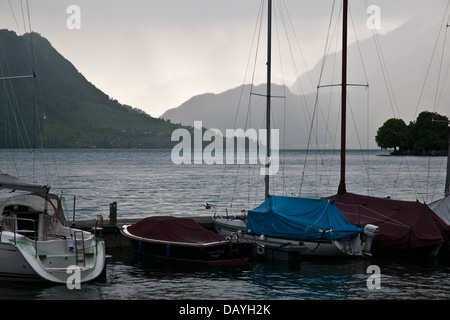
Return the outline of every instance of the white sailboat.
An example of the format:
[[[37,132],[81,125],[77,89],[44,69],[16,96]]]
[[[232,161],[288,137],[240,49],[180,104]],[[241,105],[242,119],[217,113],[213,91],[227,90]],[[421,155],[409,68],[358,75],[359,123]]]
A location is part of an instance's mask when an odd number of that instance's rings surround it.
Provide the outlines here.
[[[1,226],[0,235],[0,278],[11,280],[42,280],[56,283],[76,285],[96,279],[105,271],[105,242],[92,233],[67,226],[60,197],[49,192],[50,188],[45,185],[27,182],[0,172],[0,188],[9,189],[13,191],[0,195],[0,222]]]
[[[380,231],[377,226],[369,224],[363,228],[359,228],[347,222],[332,200],[289,197],[277,197],[269,195],[269,185],[270,177],[267,173],[264,178],[265,184],[265,201],[259,207],[249,211],[245,218],[230,217],[218,211],[218,207],[207,203],[206,208],[212,211],[214,225],[219,233],[225,235],[235,235],[255,242],[257,254],[266,257],[275,257],[275,260],[290,260],[292,255],[339,256],[357,256],[370,255],[371,244]],[[267,156],[270,157],[270,147],[271,83],[271,35],[272,1],[268,0],[267,85],[266,100]],[[343,119],[345,119],[346,89],[347,31],[347,23],[348,1],[344,0],[343,17],[344,22],[343,33],[342,87]],[[345,155],[345,133],[343,137],[344,148],[343,152]],[[297,230],[291,229],[292,224],[296,226]],[[333,217],[327,221],[323,217]],[[345,187],[341,181],[340,189]],[[281,222],[288,220],[287,225]],[[345,121],[341,126],[345,127]],[[265,166],[269,167],[269,163]]]

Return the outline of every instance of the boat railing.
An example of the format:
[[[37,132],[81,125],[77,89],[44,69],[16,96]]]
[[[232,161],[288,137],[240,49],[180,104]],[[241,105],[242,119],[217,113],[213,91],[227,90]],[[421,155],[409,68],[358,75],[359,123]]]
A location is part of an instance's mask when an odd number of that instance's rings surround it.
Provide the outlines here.
[[[97,238],[101,238],[102,237],[103,225],[103,216],[101,215],[97,215],[94,227],[91,228],[92,232]]]
[[[0,232],[7,231],[13,232],[14,236],[13,241],[15,245],[17,243],[16,238],[17,234],[23,235],[32,240],[34,240],[35,256],[37,257],[38,250],[37,246],[38,234],[38,230],[36,227],[36,220],[28,218],[8,217],[2,217],[3,221],[2,226]],[[19,222],[24,222],[29,224],[31,221],[32,229],[19,229]]]
[[[231,219],[229,218],[236,219],[242,219],[246,217],[247,211],[248,210],[243,209],[242,211],[241,209],[239,214],[236,213],[234,208],[225,206],[220,206],[215,204],[209,203],[205,203],[204,205],[206,210],[210,212],[213,218],[213,219],[218,218]]]

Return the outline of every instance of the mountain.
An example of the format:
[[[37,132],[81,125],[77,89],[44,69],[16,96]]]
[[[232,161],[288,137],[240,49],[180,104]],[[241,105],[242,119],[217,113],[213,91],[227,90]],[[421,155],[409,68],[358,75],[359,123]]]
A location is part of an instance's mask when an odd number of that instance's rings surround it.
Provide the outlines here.
[[[251,86],[247,84],[226,91],[218,94],[208,93],[195,96],[188,100],[178,107],[165,112],[160,118],[168,119],[173,123],[179,123],[183,125],[193,125],[194,121],[202,121],[202,127],[218,129],[225,135],[227,129],[260,129],[265,127],[265,121],[266,99],[264,95],[266,91],[266,85]],[[303,97],[294,94],[285,86],[272,84],[272,94],[281,98],[273,98],[271,103],[272,111],[272,122],[280,131],[280,148],[305,148],[307,141],[303,138],[308,135],[309,123],[304,119],[308,118],[305,100],[310,104],[314,102],[314,94]],[[284,132],[289,133],[284,136]]]
[[[3,80],[0,92],[0,116],[2,123],[0,127],[0,148],[32,147],[41,146],[49,148],[169,148],[176,144],[170,141],[172,131],[180,127],[162,119],[153,118],[143,111],[121,104],[98,89],[91,83],[67,60],[54,49],[48,40],[36,33],[32,33],[19,36],[14,31],[0,30],[0,77],[35,75],[35,77]]]
[[[432,52],[436,44],[437,26],[422,20],[413,19],[387,34],[377,36],[379,47],[375,47],[375,42],[373,36],[348,46],[348,83],[368,86],[348,86],[347,143],[348,148],[377,148],[375,141],[376,130],[389,118],[403,118],[407,123],[414,120],[420,112],[426,110],[433,111],[438,71],[433,67],[426,78]],[[302,74],[294,84],[288,87],[277,85],[272,86],[273,95],[286,97],[272,99],[274,126],[280,129],[280,147],[291,148],[304,148],[313,143],[326,148],[338,148],[339,138],[340,87],[321,88],[318,103],[319,108],[314,111],[316,92],[297,89],[299,83],[305,88],[311,87],[311,78],[314,86],[318,84],[321,75],[321,85],[338,85],[340,81],[341,52],[325,55],[308,73]],[[185,125],[192,125],[193,120],[202,120],[205,127],[219,129],[223,132],[227,128],[264,128],[265,101],[263,97],[251,96],[251,104],[239,97],[249,96],[250,85],[245,85],[216,94],[208,93],[196,96],[179,106],[164,113],[161,117]],[[448,115],[448,106],[450,102],[450,91],[443,89],[439,105],[444,111],[436,110],[440,113]],[[252,92],[265,93],[265,84],[253,88]],[[246,122],[247,112],[253,118],[252,123]],[[427,86],[423,87],[425,79],[429,80]],[[435,60],[440,52],[436,51]],[[314,122],[314,129],[309,129]]]

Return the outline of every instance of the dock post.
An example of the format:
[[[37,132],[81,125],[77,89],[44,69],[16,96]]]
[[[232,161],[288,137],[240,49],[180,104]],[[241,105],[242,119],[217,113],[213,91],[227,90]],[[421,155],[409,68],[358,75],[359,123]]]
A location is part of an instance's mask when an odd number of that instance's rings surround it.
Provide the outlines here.
[[[73,204],[73,221],[72,221],[74,224],[75,220],[75,209],[76,203],[75,205],[76,201],[76,195],[74,195]]]
[[[117,223],[117,203],[115,202],[111,203],[110,204],[110,212],[109,219],[110,225],[116,225]]]

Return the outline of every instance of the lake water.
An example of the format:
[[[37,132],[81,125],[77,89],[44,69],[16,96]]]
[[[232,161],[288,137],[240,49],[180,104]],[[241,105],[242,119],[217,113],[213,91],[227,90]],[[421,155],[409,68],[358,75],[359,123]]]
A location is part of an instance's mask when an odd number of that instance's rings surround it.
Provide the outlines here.
[[[404,300],[409,299],[446,300],[450,298],[449,260],[435,258],[423,259],[320,260],[302,261],[297,265],[255,262],[239,267],[187,267],[137,257],[132,251],[110,249],[105,280],[82,285],[81,290],[70,290],[62,285],[32,285],[20,283],[0,283],[0,299],[54,300],[155,300],[267,300]],[[33,152],[0,150],[0,167],[2,171],[27,177],[35,176],[37,181],[50,183],[54,193],[63,192],[66,200],[68,220],[72,220],[75,194],[75,220],[92,219],[99,215],[108,220],[110,202],[118,202],[118,219],[129,217],[138,218],[153,215],[197,216],[209,214],[203,208],[204,202],[216,202],[222,205],[231,205],[238,210],[242,207],[256,207],[263,198],[263,179],[259,171],[261,165],[174,165],[171,160],[171,150],[56,150]],[[430,202],[443,196],[446,162],[446,157],[389,157],[385,151],[349,151],[347,157],[347,191],[379,196],[389,196],[400,199]],[[273,194],[312,196],[326,196],[336,193],[339,177],[339,153],[332,151],[323,152],[288,151],[280,153],[280,165],[284,170],[273,177]],[[371,265],[379,265],[381,273],[380,289],[369,289],[367,268]]]

